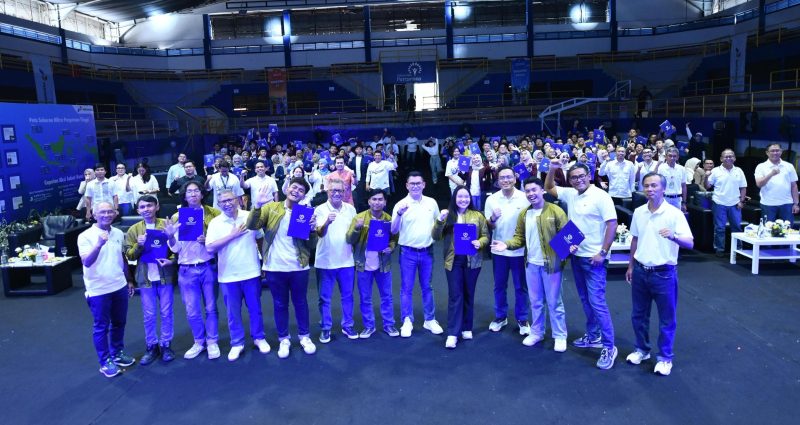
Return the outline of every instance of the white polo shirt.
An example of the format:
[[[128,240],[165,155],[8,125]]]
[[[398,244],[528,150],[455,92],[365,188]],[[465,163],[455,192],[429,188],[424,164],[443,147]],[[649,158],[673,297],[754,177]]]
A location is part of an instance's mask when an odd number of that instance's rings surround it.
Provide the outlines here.
[[[616,211],[610,195],[592,184],[582,194],[578,194],[577,190],[573,188],[556,187],[558,199],[567,203],[569,219],[574,223],[585,236],[585,240],[580,245],[575,255],[579,257],[591,257],[599,253],[602,248],[606,227],[606,221],[617,219]]]
[[[777,175],[773,176],[760,190],[760,203],[764,205],[773,206],[777,206],[794,203],[791,193],[791,182],[798,182],[798,176],[796,170],[790,163],[781,160],[777,166],[768,160],[756,166],[755,175],[757,179],[762,178],[771,173],[773,168],[778,167],[780,171]]]
[[[304,267],[300,264],[296,248],[292,237],[288,236],[288,230],[291,219],[292,209],[286,207],[284,202],[285,213],[278,226],[272,243],[267,254],[267,258],[262,267],[262,270],[270,272],[291,272],[311,269],[308,265]],[[315,226],[315,222],[310,225]]]
[[[90,297],[103,295],[117,291],[127,285],[124,269],[127,265],[123,257],[124,235],[122,231],[112,227],[109,231],[109,239],[100,250],[95,262],[89,267],[83,265],[83,272],[85,287],[85,296]],[[83,257],[93,250],[100,236],[104,231],[95,224],[81,233],[77,240],[79,255]]]
[[[676,162],[674,167],[670,167],[667,163],[662,163],[658,166],[657,171],[658,174],[664,176],[666,180],[666,184],[665,195],[682,195],[682,184],[686,182],[686,169]]]
[[[246,180],[246,184],[250,187],[250,192],[251,204],[256,198],[258,193],[262,187],[267,186],[267,198],[271,203],[274,198],[274,194],[278,191],[277,186],[275,179],[269,176],[259,177],[257,175]]]
[[[728,206],[735,206],[740,200],[740,188],[747,187],[747,183],[744,173],[739,167],[733,166],[730,171],[720,165],[712,170],[711,174],[708,178],[708,183],[714,186],[712,198],[713,202],[719,205]]]
[[[255,278],[261,275],[259,255],[256,240],[262,237],[262,231],[246,230],[245,234],[231,241],[217,251],[218,259],[218,283],[226,283],[237,282]],[[206,240],[207,245],[221,239],[230,233],[234,226],[238,226],[245,223],[249,215],[249,211],[239,209],[236,219],[229,217],[223,213],[210,221],[207,231]]]
[[[405,204],[410,206],[400,218],[399,241],[399,245],[417,248],[424,248],[433,244],[432,233],[433,225],[439,214],[438,205],[434,199],[426,196],[421,196],[420,200],[416,201],[409,195],[395,205],[392,212],[392,222],[397,217],[397,213],[399,206]]]
[[[542,252],[538,228],[538,217],[543,213],[543,208],[539,209],[532,208],[527,211],[525,219],[525,225],[526,243],[528,252],[527,261],[528,263],[540,266],[544,266],[545,264],[543,250]]]
[[[459,174],[460,170],[458,164],[458,159],[452,158],[446,163],[445,177],[448,177],[448,183],[452,193],[457,186],[458,185],[449,179],[450,176],[455,176]]]
[[[633,236],[638,238],[636,251],[634,255],[635,260],[646,266],[651,267],[665,265],[677,265],[679,248],[678,244],[663,237],[658,233],[662,229],[671,229],[677,237],[693,236],[683,212],[664,200],[655,212],[650,212],[647,203],[635,209],[632,219],[630,231]]]
[[[608,176],[609,182],[608,192],[610,196],[620,198],[630,198],[634,189],[635,173],[635,165],[630,161],[624,159],[621,163],[618,159],[612,161],[605,161],[601,166],[599,172],[599,176]]]
[[[495,208],[499,208],[502,212],[501,216],[494,224],[494,228],[492,236],[494,240],[506,241],[513,238],[519,216],[523,210],[530,205],[524,193],[518,189],[514,188],[511,198],[505,196],[502,190],[494,193],[486,199],[484,215],[489,222]],[[492,254],[511,257],[519,257],[524,255],[524,248],[520,248],[516,250],[507,250],[499,252],[492,250]]]
[[[347,232],[351,223],[356,215],[356,211],[354,207],[348,203],[343,202],[339,210],[335,209],[332,204],[328,201],[316,207],[314,214],[317,220],[317,224],[323,223],[331,212],[336,212],[336,219],[328,225],[325,236],[318,239],[316,250],[315,267],[323,269],[335,269],[354,266],[353,247],[346,240]]]
[[[98,179],[96,179],[89,182],[86,187],[85,196],[92,198],[92,210],[95,210],[100,203],[107,202],[113,205],[113,197],[117,195],[116,185],[108,179],[104,179],[101,183]]]

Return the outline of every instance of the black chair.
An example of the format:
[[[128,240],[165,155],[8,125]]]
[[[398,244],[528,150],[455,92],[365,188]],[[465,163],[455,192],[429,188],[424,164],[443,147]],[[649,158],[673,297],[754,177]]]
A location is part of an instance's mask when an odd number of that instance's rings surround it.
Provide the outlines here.
[[[41,219],[41,225],[30,228],[23,231],[13,233],[9,235],[9,246],[13,248],[28,245],[40,244],[49,247],[51,251],[56,255],[60,255],[60,251],[62,247],[67,247],[67,255],[74,256],[78,255],[77,239],[80,234],[90,226],[89,224],[82,224],[72,216],[68,215],[54,215],[52,216],[47,216]]]
[[[113,227],[114,227],[120,230],[124,233],[127,233],[128,229],[135,224],[143,220],[142,216],[136,215],[134,216],[120,216],[119,220],[113,223]]]

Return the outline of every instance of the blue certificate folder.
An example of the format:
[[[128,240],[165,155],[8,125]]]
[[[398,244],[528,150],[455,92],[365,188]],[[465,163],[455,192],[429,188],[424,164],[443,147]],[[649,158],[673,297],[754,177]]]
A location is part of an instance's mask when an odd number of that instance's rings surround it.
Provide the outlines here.
[[[543,158],[539,164],[538,168],[538,172],[545,173],[549,172],[550,168],[550,159],[548,158]]]
[[[208,154],[204,155],[204,163],[205,167],[213,167],[215,161],[215,157],[214,154]]]
[[[370,220],[366,249],[368,251],[381,251],[389,247],[390,233],[390,222],[378,220]]]
[[[519,163],[513,167],[513,170],[517,173],[519,177],[518,180],[523,181],[530,176],[530,173],[527,168],[525,164],[521,163]]]
[[[150,229],[146,229],[146,237],[144,249],[139,259],[144,263],[156,263],[156,259],[163,259],[167,258],[167,236],[162,230]]]
[[[461,173],[465,173],[469,172],[470,168],[471,159],[469,157],[465,156],[460,156],[458,162],[458,166],[459,170]]]
[[[605,131],[603,130],[595,129],[593,135],[593,142],[597,144],[604,144],[605,142]]]
[[[570,255],[570,245],[579,245],[585,239],[584,235],[576,225],[570,220],[564,226],[553,238],[549,243],[559,257],[559,258],[564,259]]]
[[[314,212],[314,209],[305,205],[295,204],[292,210],[287,235],[291,237],[307,240],[309,239],[312,225],[311,218]]]
[[[455,255],[473,255],[477,254],[477,249],[472,245],[472,241],[477,239],[477,227],[475,224],[465,223],[455,223],[453,231],[454,233],[454,240],[453,240]]]
[[[204,211],[201,207],[197,209],[185,207],[178,210],[178,221],[180,224],[178,231],[178,240],[183,241],[196,241],[198,237],[203,234]]]

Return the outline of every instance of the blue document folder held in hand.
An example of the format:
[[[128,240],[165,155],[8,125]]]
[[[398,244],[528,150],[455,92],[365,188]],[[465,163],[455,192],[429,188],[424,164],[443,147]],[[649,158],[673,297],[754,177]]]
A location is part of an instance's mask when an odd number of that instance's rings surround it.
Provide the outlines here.
[[[567,258],[570,254],[570,246],[575,245],[579,245],[585,239],[584,235],[571,220],[564,225],[564,226],[553,238],[549,243],[559,257],[562,260]]]
[[[178,221],[181,225],[178,229],[178,240],[183,241],[196,241],[198,237],[203,235],[204,211],[201,207],[196,209],[185,207],[178,210]]]
[[[469,172],[470,168],[470,162],[471,162],[470,158],[465,156],[461,156],[460,158],[459,156],[458,164],[459,172],[464,173],[465,173]]]
[[[314,212],[314,209],[305,205],[295,204],[290,217],[290,221],[287,233],[288,236],[306,240],[310,238],[311,227],[314,223],[311,222],[311,218]]]
[[[512,167],[516,174],[517,173],[519,177],[518,178],[519,181],[523,181],[527,178],[530,177],[530,173],[527,168],[525,164],[521,163],[520,163]]]
[[[456,223],[454,226],[454,249],[455,255],[473,255],[477,254],[477,249],[472,245],[472,241],[477,239],[477,227],[475,224],[467,223]]]
[[[157,263],[156,259],[163,259],[167,258],[167,236],[162,230],[150,229],[146,229],[146,237],[144,249],[140,258],[143,263]]]
[[[382,251],[389,247],[390,231],[390,222],[378,220],[370,220],[369,227],[366,250],[369,251]]]

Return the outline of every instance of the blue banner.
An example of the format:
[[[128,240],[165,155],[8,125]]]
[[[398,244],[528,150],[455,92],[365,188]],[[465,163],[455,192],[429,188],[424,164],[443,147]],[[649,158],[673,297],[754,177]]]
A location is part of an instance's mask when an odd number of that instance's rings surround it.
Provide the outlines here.
[[[404,62],[382,63],[383,84],[431,83],[437,81],[436,76],[436,63],[433,61],[417,61],[413,62]]]
[[[515,58],[511,64],[511,80],[512,90],[516,91],[528,91],[530,83],[531,72],[530,61],[526,58]]]
[[[2,160],[0,164],[0,214],[9,221],[27,218],[30,210],[45,211],[75,209],[81,196],[78,192],[85,168],[93,168],[98,159],[94,115],[92,106],[73,105],[26,104],[0,103],[0,125]]]

